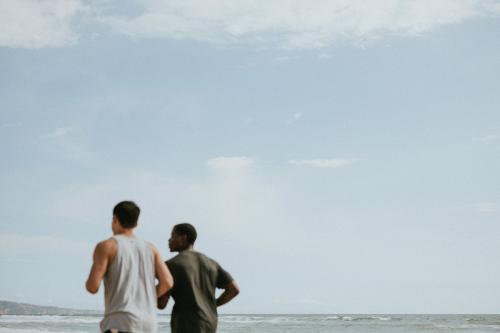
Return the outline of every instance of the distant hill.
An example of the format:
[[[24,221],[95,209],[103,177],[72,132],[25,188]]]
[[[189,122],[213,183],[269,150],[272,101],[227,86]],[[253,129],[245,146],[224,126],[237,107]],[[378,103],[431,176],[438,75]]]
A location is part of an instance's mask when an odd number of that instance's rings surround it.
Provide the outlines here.
[[[30,304],[5,301],[0,301],[0,315],[87,315],[100,314],[99,311],[85,310],[62,308],[58,307],[46,306],[41,306]]]

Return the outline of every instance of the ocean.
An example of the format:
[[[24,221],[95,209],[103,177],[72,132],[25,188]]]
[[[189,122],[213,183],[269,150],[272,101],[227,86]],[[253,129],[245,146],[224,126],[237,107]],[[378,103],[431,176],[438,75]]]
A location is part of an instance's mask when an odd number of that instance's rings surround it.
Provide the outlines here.
[[[472,333],[500,332],[500,315],[220,315],[218,333],[324,333],[328,332],[343,333],[420,333],[424,332],[443,333],[449,332]],[[26,333],[47,332],[98,332],[98,326],[101,316],[42,316],[0,315],[0,332]],[[159,332],[170,332],[169,325],[170,316],[165,315],[159,315]]]

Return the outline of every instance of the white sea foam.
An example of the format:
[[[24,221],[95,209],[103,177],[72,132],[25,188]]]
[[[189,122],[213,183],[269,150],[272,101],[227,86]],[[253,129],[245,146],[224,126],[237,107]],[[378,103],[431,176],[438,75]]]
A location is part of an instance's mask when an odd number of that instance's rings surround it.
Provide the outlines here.
[[[368,331],[375,333],[397,333],[404,332],[426,333],[434,331],[439,332],[452,332],[477,333],[500,332],[500,316],[473,316],[457,315],[453,316],[425,315],[358,315],[344,314],[342,315],[223,315],[219,317],[219,331],[226,333],[243,333],[247,332],[272,333],[305,333],[328,332],[343,332],[349,326],[349,332],[356,333],[364,333]],[[0,315],[0,333],[32,333],[51,332],[70,333],[97,332],[101,316],[24,316]],[[162,315],[158,317],[161,332],[169,331],[170,316]]]
[[[0,328],[0,332],[3,333],[8,333],[12,332],[21,333],[36,333],[45,332],[49,332],[51,331],[34,329],[15,328]],[[67,332],[61,332],[64,333],[69,333],[69,331]],[[73,333],[72,331],[71,333]]]
[[[22,327],[0,327],[0,333],[14,332],[19,333],[32,333],[49,332],[53,332],[54,328],[49,326],[49,327],[26,328]],[[66,330],[64,329],[66,328],[58,329],[57,330],[58,333],[88,333],[93,331],[95,330],[78,330],[72,329],[72,325],[67,325]],[[97,328],[99,326],[96,326],[96,330]]]
[[[102,317],[92,316],[65,316],[43,315],[2,315],[0,318],[0,323],[35,323],[39,324],[48,323],[66,323],[70,324],[79,323],[99,323]]]
[[[238,323],[242,324],[247,323],[267,323],[271,324],[282,323],[295,323],[310,322],[333,321],[390,321],[395,319],[389,316],[362,316],[344,315],[342,316],[336,315],[267,315],[257,316],[259,315],[224,315],[219,318],[219,322],[228,323]]]
[[[371,319],[375,319],[383,321],[389,321],[393,319],[390,317],[382,317],[376,316],[374,317],[370,317]]]

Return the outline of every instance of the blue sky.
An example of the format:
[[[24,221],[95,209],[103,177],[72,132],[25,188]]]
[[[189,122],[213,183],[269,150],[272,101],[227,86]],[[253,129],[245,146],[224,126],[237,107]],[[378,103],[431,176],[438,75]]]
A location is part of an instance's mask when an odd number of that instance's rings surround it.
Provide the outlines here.
[[[243,293],[222,312],[245,313],[498,313],[500,285],[499,245],[500,165],[500,5],[498,1],[315,1],[270,1],[263,5],[248,1],[3,1],[0,5],[0,148],[2,152],[0,230],[0,299],[81,308],[101,308],[103,295],[89,296],[83,288],[95,243],[109,236],[112,206],[123,199],[134,199],[143,209],[137,234],[155,243],[165,259],[170,258],[166,244],[171,227],[178,222],[191,221],[199,230],[197,249],[218,260],[238,280]]]

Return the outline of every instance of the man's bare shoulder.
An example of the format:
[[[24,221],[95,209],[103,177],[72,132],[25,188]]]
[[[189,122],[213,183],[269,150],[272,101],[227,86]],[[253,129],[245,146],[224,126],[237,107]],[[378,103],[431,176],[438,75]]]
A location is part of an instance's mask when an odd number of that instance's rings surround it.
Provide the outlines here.
[[[155,246],[151,242],[147,241],[146,242],[146,243],[153,253],[153,254],[158,255],[159,253],[159,252]]]
[[[113,238],[109,238],[100,242],[96,245],[96,252],[99,252],[103,254],[112,254],[116,253],[118,246],[117,241]]]

